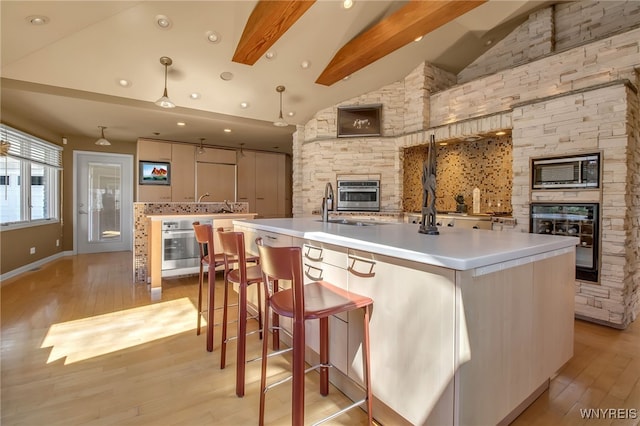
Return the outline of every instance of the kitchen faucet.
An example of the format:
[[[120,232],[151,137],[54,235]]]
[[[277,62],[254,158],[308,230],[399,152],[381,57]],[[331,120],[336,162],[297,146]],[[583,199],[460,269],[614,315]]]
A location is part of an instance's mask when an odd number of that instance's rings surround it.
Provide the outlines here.
[[[209,196],[210,194],[207,192],[205,193],[198,198],[198,202],[201,202],[202,199]]]
[[[328,214],[329,210],[333,211],[333,203],[334,195],[332,185],[329,181],[325,186],[325,190],[321,208],[322,210],[322,222],[328,222]]]

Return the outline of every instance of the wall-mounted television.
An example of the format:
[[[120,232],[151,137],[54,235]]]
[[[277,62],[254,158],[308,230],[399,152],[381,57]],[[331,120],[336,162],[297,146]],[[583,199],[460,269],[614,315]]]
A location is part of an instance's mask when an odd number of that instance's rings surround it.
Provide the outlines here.
[[[169,162],[151,161],[141,161],[139,163],[139,185],[171,185],[171,166]]]

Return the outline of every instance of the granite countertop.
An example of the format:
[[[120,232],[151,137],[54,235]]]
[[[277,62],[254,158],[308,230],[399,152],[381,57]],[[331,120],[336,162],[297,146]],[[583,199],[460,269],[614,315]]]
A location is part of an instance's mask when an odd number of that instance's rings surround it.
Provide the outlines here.
[[[467,270],[526,259],[535,256],[545,257],[550,252],[572,249],[579,242],[579,238],[571,237],[514,232],[500,232],[478,229],[467,229],[439,227],[440,235],[427,235],[418,233],[418,225],[398,223],[378,223],[368,226],[359,226],[335,223],[326,223],[314,218],[287,218],[281,219],[234,220],[234,224],[242,225],[246,227],[288,235],[409,260],[459,270]]]

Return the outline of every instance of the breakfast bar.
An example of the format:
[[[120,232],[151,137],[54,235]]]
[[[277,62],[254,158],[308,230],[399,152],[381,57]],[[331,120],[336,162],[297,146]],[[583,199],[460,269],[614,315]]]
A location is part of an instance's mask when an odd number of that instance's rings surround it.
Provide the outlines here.
[[[255,238],[262,237],[266,244],[276,246],[296,245],[303,248],[303,268],[308,280],[321,279],[372,298],[374,302],[370,323],[372,383],[374,398],[374,417],[383,424],[499,424],[511,421],[548,387],[549,380],[573,354],[574,283],[576,238],[533,234],[439,227],[440,235],[420,235],[416,224],[374,223],[340,220],[324,222],[315,218],[280,219],[234,220],[234,229],[244,232],[249,251],[256,253]],[[360,359],[362,328],[361,319],[350,313],[346,316],[331,318],[330,355],[333,365],[331,382],[355,401],[359,391],[346,377],[362,382]],[[318,356],[317,330],[310,328],[306,333],[308,362],[314,362]]]

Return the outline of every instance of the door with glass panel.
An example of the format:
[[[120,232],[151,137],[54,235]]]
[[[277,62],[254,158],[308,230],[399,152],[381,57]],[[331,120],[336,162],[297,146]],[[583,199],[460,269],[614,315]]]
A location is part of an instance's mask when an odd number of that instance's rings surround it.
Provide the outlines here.
[[[76,237],[76,253],[90,253],[132,250],[133,229],[132,225],[133,205],[132,171],[133,163],[132,156],[128,155],[76,152],[74,154],[74,177],[75,197],[74,204],[76,215],[74,230]]]

